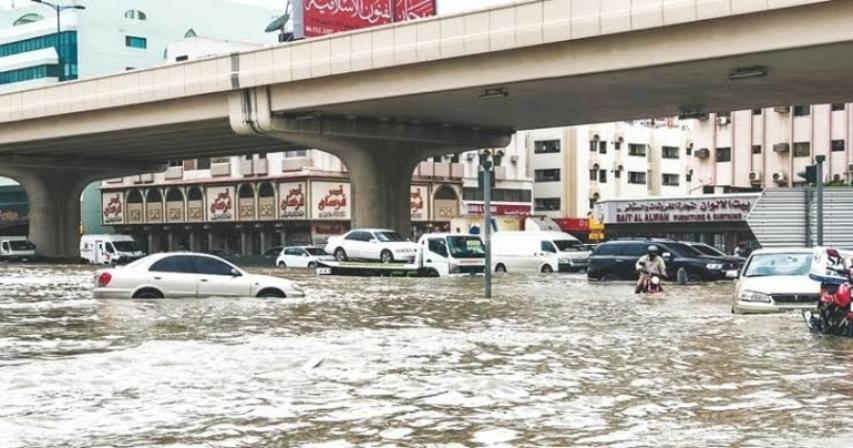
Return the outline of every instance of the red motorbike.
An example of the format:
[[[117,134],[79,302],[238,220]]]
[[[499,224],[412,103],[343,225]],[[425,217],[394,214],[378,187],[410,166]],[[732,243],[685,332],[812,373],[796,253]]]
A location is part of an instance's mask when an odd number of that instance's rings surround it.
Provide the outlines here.
[[[853,310],[851,310],[851,296],[853,296],[853,287],[850,282],[853,278],[853,269],[846,267],[843,259],[835,249],[826,249],[828,261],[826,269],[828,273],[833,273],[837,275],[821,276],[810,274],[811,279],[822,282],[820,296],[816,309],[803,311],[803,315],[807,325],[812,332],[829,335],[845,336],[853,338]]]

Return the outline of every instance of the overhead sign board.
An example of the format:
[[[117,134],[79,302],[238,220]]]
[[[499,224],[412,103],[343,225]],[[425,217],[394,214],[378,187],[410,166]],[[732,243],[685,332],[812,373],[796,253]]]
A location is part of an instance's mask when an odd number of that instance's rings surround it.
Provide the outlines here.
[[[436,0],[296,0],[293,7],[294,29],[294,38],[314,37],[334,33],[347,31],[432,16],[436,15]]]
[[[624,200],[605,201],[596,205],[596,216],[603,224],[664,223],[703,223],[744,221],[757,201],[758,195],[727,196],[666,199],[654,199],[630,201]]]

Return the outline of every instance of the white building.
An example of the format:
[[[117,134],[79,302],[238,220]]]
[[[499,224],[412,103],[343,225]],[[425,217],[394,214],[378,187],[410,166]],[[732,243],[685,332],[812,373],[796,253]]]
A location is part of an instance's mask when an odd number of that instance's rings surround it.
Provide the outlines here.
[[[622,122],[536,130],[520,132],[517,137],[521,145],[525,147],[529,158],[529,173],[534,179],[534,194],[535,212],[557,218],[582,218],[587,216],[596,202],[608,199],[656,196],[688,195],[692,176],[687,166],[690,150],[686,128],[671,120],[648,120],[633,122]]]

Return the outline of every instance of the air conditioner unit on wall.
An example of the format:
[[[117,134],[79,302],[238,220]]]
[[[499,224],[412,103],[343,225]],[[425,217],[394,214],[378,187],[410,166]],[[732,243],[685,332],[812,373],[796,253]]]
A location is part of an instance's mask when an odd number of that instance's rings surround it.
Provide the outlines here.
[[[787,184],[788,178],[787,174],[783,172],[777,172],[773,174],[773,181],[779,185],[782,185]]]
[[[788,143],[780,143],[773,145],[773,151],[777,153],[786,153],[790,151],[790,144]]]
[[[778,106],[780,107],[775,107],[774,110],[775,111],[778,113],[784,113],[782,114],[789,113],[790,111],[790,106]]]
[[[710,150],[707,148],[702,148],[693,152],[696,158],[702,159],[706,159],[710,157]]]
[[[717,118],[717,121],[718,125],[723,126],[728,125],[730,122],[730,118],[726,116],[721,116]]]
[[[763,178],[763,174],[761,172],[754,171],[749,173],[749,178],[752,183],[759,183],[761,182]]]

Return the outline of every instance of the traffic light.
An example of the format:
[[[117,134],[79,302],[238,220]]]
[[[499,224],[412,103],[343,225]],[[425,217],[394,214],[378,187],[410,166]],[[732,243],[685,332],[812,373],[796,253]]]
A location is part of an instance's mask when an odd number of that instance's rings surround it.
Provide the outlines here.
[[[812,184],[817,184],[817,165],[810,165],[806,166],[804,171],[798,173],[798,176],[806,180],[807,183]]]

